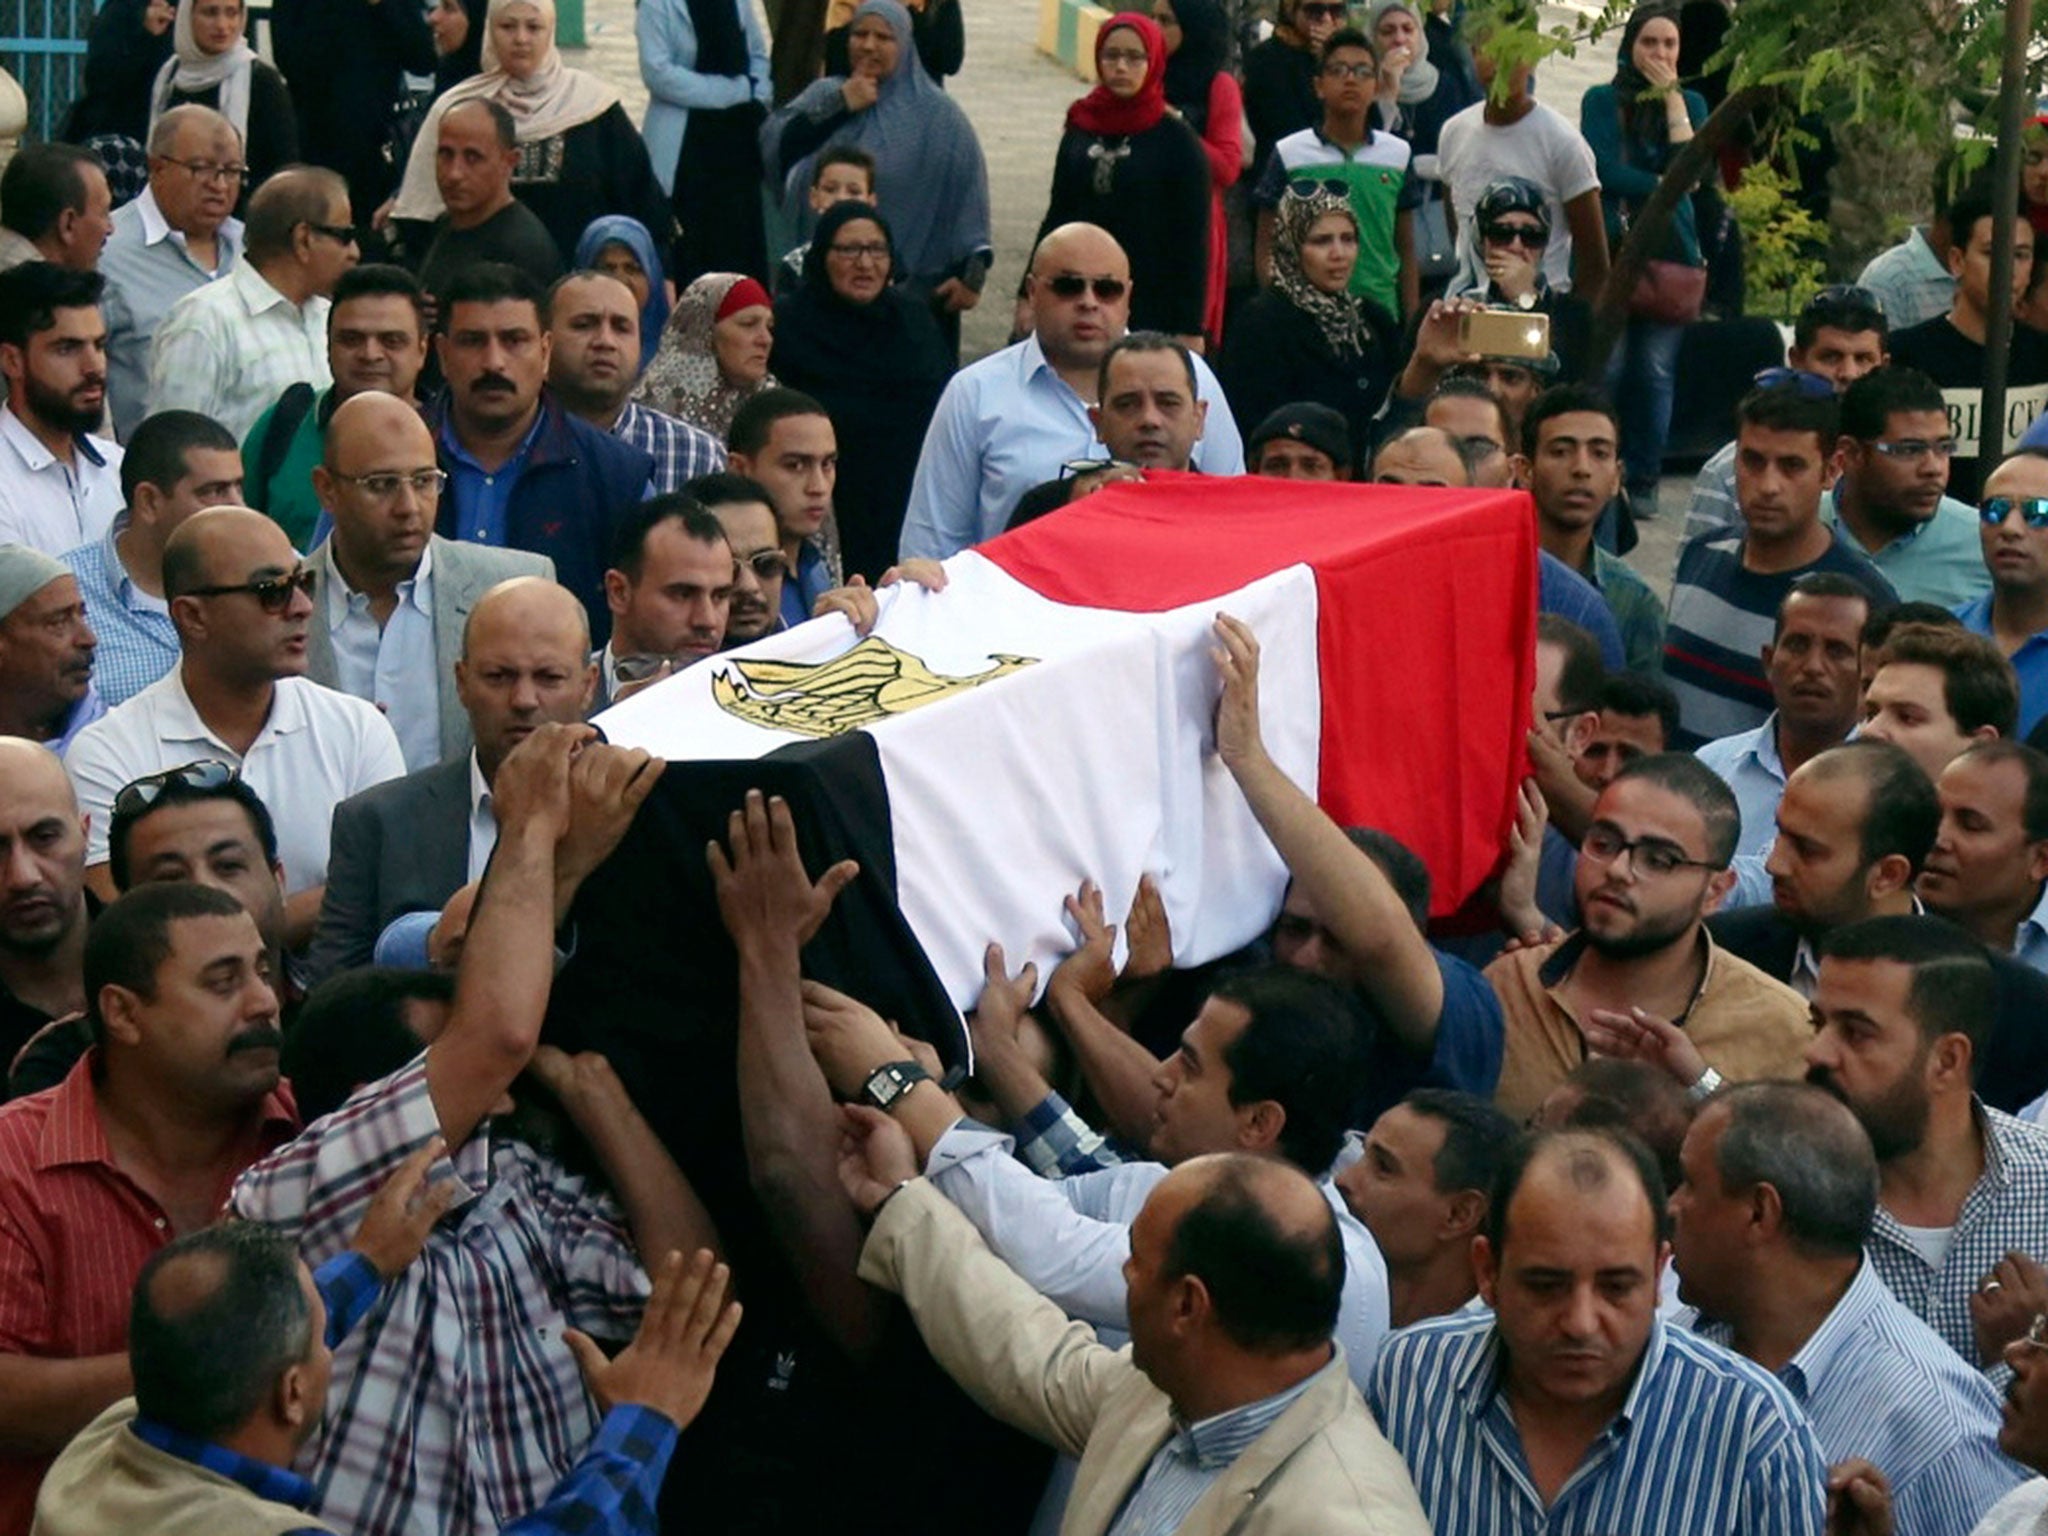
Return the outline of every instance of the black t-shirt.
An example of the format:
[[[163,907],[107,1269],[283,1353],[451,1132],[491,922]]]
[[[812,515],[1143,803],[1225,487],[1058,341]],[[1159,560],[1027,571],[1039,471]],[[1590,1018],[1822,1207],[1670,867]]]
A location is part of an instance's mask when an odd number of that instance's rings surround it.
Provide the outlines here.
[[[421,283],[431,295],[441,293],[458,273],[478,262],[504,262],[525,271],[543,288],[553,283],[565,270],[562,254],[544,223],[516,197],[508,206],[470,230],[452,229],[445,215],[435,224],[436,232],[419,271]]]
[[[1958,448],[1952,463],[1948,494],[1972,505],[1978,497],[1981,472],[1978,457],[1981,434],[1981,400],[1987,348],[1963,335],[1944,315],[1897,333],[1890,339],[1890,362],[1926,373],[1943,392]],[[2023,327],[2015,327],[2008,365],[2004,439],[2009,449],[2048,404],[2048,347],[2039,335]]]

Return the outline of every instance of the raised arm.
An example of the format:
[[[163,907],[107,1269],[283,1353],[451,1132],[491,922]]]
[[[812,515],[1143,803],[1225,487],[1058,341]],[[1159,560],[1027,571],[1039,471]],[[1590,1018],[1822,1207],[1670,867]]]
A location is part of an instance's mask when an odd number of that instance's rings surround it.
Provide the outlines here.
[[[792,1272],[803,1277],[806,1300],[815,1318],[846,1354],[862,1359],[877,1343],[883,1319],[883,1305],[855,1276],[862,1238],[859,1224],[837,1178],[839,1124],[829,1088],[806,1043],[801,988],[801,948],[820,928],[837,894],[859,871],[851,860],[832,866],[814,885],[804,869],[788,804],[752,790],[728,822],[729,853],[714,841],[707,851],[723,919],[739,954],[738,1082],[743,1140],[755,1193]]]
[[[1359,985],[1406,1048],[1422,1055],[1432,1051],[1444,997],[1441,970],[1406,907],[1378,866],[1270,758],[1261,739],[1258,711],[1258,645],[1249,627],[1226,614],[1214,622],[1218,645],[1213,653],[1222,682],[1216,728],[1217,750],[1301,892],[1348,959]]]
[[[1154,1080],[1161,1065],[1151,1053],[1101,1010],[1117,980],[1110,961],[1116,928],[1105,922],[1101,891],[1088,881],[1076,896],[1066,898],[1066,910],[1077,926],[1083,943],[1056,967],[1047,987],[1046,1004],[1074,1052],[1084,1078],[1116,1134],[1139,1145],[1147,1141],[1160,1094]],[[1003,995],[992,986],[999,1005]]]

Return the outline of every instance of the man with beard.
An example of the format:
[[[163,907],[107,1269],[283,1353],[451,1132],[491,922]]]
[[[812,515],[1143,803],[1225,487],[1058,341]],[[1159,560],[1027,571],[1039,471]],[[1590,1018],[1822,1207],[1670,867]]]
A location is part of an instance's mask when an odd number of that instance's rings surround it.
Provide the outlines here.
[[[84,888],[85,827],[61,763],[42,745],[12,737],[0,737],[0,1075],[25,1043],[52,1020],[84,1008],[83,955],[93,902]]]
[[[0,544],[0,735],[21,737],[48,745],[61,758],[79,731],[105,714],[107,709],[93,685],[93,667],[97,644],[76,579],[65,565],[39,550],[16,544]]]
[[[97,274],[34,260],[0,273],[0,376],[7,386],[0,412],[0,543],[23,543],[54,556],[102,536],[123,505],[118,473],[123,451],[110,440],[92,435],[106,409],[107,329],[99,308],[105,281]]]
[[[27,1530],[36,1489],[51,1458],[81,1427],[132,1390],[126,1347],[131,1288],[146,1259],[180,1235],[211,1224],[235,1175],[297,1132],[298,1118],[280,1076],[278,1011],[266,942],[236,898],[203,885],[151,885],[113,902],[92,925],[83,956],[84,989],[95,1046],[58,1087],[0,1106],[0,1530]]]
[[[735,563],[734,579],[724,636],[727,647],[749,643],[781,628],[780,607],[786,572],[773,497],[766,487],[747,476],[723,471],[691,479],[681,487],[682,492],[710,512],[724,529]]]
[[[600,644],[609,637],[610,620],[603,579],[619,529],[632,509],[650,493],[651,456],[576,417],[543,389],[551,357],[548,306],[539,286],[515,267],[481,262],[450,280],[440,300],[437,353],[448,388],[429,415],[447,485],[439,504],[437,529],[444,537],[527,551],[552,558],[559,580],[582,601]]]
[[[685,496],[670,494],[647,500],[626,519],[605,578],[606,592],[614,633],[598,656],[599,700],[607,706],[625,696],[634,683],[647,684],[722,650],[738,562],[719,520]]]
[[[1716,946],[1703,923],[1735,882],[1729,864],[1739,835],[1739,815],[1733,795],[1718,777],[1687,754],[1665,753],[1626,765],[1600,794],[1581,847],[1573,885],[1582,927],[1562,940],[1522,948],[1495,961],[1485,973],[1501,1000],[1506,1024],[1505,1049],[1496,1102],[1510,1117],[1526,1118],[1587,1055],[1590,1031],[1610,1016],[1626,1021],[1640,1017],[1674,1021],[1710,1065],[1729,1079],[1796,1076],[1810,1030],[1799,994]]]
[[[1866,1247],[1872,1264],[1891,1291],[1965,1358],[1990,1370],[2005,1345],[2026,1333],[2048,1284],[2039,1263],[2048,1253],[2048,1134],[1984,1105],[1973,1090],[1973,1073],[1995,1008],[1995,979],[1984,949],[1968,934],[1941,919],[1911,915],[1872,918],[1837,929],[1824,939],[1812,1008],[1814,1033],[1806,1053],[1807,1078],[1847,1104],[1871,1138],[1880,1169],[1879,1209]]]

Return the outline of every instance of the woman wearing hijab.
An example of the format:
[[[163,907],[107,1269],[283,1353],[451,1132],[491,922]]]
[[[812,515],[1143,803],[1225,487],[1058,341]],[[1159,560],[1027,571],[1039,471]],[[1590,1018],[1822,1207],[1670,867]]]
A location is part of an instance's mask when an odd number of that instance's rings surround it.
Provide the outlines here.
[[[1415,156],[1435,156],[1442,123],[1481,98],[1475,81],[1461,67],[1440,68],[1434,59],[1425,17],[1416,0],[1378,0],[1369,14],[1368,32],[1380,57],[1380,74],[1374,108],[1379,126],[1408,141]]]
[[[991,257],[987,168],[981,146],[963,110],[939,87],[916,58],[910,14],[898,0],[865,0],[854,13],[848,40],[850,73],[817,80],[768,119],[760,139],[770,182],[781,187],[791,228],[808,229],[811,219],[806,200],[816,154],[831,146],[848,145],[865,150],[876,162],[874,193],[893,221],[903,283],[909,292],[930,304],[952,351],[957,355],[960,313],[978,304]]]
[[[1679,27],[1677,5],[1654,0],[1633,10],[1623,30],[1614,81],[1587,90],[1581,104],[1581,130],[1595,157],[1610,249],[1619,250],[1631,216],[1655,190],[1667,165],[1708,115],[1703,98],[1678,86]],[[1626,490],[1637,516],[1653,515],[1672,410],[1677,356],[1686,321],[1674,307],[1659,314],[1635,312],[1608,365],[1607,387],[1620,409]],[[1691,298],[1691,317],[1696,319],[1706,280],[1691,197],[1680,198],[1659,249],[1652,254],[1667,282],[1698,270],[1697,291]]]
[[[964,61],[965,28],[959,0],[904,0],[910,13],[915,51],[927,72],[942,88],[946,77],[959,73]],[[831,0],[826,16],[824,43],[825,74],[842,75],[850,73],[848,41],[857,0]]]
[[[608,213],[628,213],[665,240],[671,222],[667,200],[650,166],[645,145],[627,116],[615,88],[594,74],[567,66],[556,46],[554,0],[490,0],[481,72],[437,97],[414,143],[392,212],[397,220],[431,222],[444,211],[433,168],[442,116],[457,103],[482,98],[502,105],[514,118],[519,154],[512,181],[518,199],[541,219],[560,250],[573,251],[589,222]]]
[[[1104,228],[1117,240],[1129,259],[1132,284],[1130,328],[1167,332],[1199,351],[1208,309],[1209,268],[1207,260],[1189,260],[1188,252],[1208,252],[1212,171],[1199,139],[1184,121],[1167,111],[1164,38],[1152,17],[1123,11],[1102,26],[1094,52],[1099,86],[1071,106],[1056,157],[1050,200],[1036,239],[1067,223],[1086,221]],[[883,206],[893,206],[887,186],[882,189]]]
[[[150,125],[172,107],[191,103],[213,108],[227,118],[241,136],[250,187],[260,183],[278,168],[299,159],[297,128],[290,93],[281,74],[252,51],[245,38],[246,10],[242,0],[179,0],[173,31],[173,53],[158,72],[150,95]]]
[[[758,134],[771,100],[769,43],[750,0],[639,0],[636,24],[641,76],[650,94],[643,130],[655,174],[670,196],[680,231],[673,262],[678,282],[688,282],[707,271],[736,271],[766,278],[767,258],[759,187],[761,174]]]
[[[575,250],[574,270],[595,270],[616,277],[632,291],[640,308],[641,342],[640,369],[644,370],[653,360],[671,311],[671,292],[657,248],[649,231],[639,221],[620,215],[608,215],[589,224]]]
[[[1229,243],[1222,194],[1238,180],[1243,168],[1243,99],[1236,79],[1225,67],[1229,24],[1219,0],[1153,0],[1152,15],[1160,29],[1168,57],[1164,75],[1167,103],[1198,136],[1210,167],[1209,264],[1208,293],[1203,330],[1213,344],[1221,338],[1228,276]]]
[[[1279,0],[1277,21],[1272,35],[1246,52],[1243,64],[1243,105],[1255,140],[1250,185],[1258,186],[1273,148],[1281,138],[1321,122],[1322,110],[1316,91],[1317,53],[1344,22],[1345,0]]]
[[[433,36],[436,55],[434,78],[436,96],[482,71],[481,53],[487,30],[487,0],[435,0],[428,14],[428,23]]]
[[[774,331],[772,302],[763,284],[744,274],[717,273],[700,276],[685,289],[634,396],[640,403],[683,419],[725,441],[737,408],[751,395],[778,382],[768,369]]]
[[[893,563],[913,475],[933,411],[952,369],[951,355],[928,308],[892,284],[893,247],[888,222],[868,203],[837,203],[821,216],[806,257],[803,284],[778,300],[772,367],[782,383],[817,397],[833,420],[840,453],[834,503],[845,570],[876,582]]]
[[[170,0],[107,0],[93,21],[86,49],[82,91],[67,115],[61,137],[63,142],[83,145],[87,139],[101,135],[118,135],[142,144],[147,138],[153,82],[172,51],[175,8]]]
[[[1379,304],[1347,291],[1359,250],[1359,225],[1346,195],[1318,181],[1290,185],[1276,211],[1271,287],[1257,294],[1236,314],[1217,371],[1234,414],[1244,420],[1259,421],[1283,404],[1309,400],[1339,411],[1346,418],[1354,445],[1371,441],[1370,425],[1397,370],[1398,323]]]

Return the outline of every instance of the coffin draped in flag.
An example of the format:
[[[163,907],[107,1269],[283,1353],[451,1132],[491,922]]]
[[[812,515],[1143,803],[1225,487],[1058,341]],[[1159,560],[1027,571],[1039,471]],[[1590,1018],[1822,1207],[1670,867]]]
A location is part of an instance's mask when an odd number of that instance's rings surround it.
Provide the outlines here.
[[[806,955],[806,971],[852,990],[963,1065],[967,1052],[957,1013],[978,997],[989,941],[1046,974],[1074,944],[1061,899],[1092,878],[1119,917],[1146,873],[1160,885],[1180,966],[1223,956],[1259,935],[1278,911],[1286,873],[1213,750],[1213,617],[1226,611],[1250,624],[1261,644],[1261,717],[1271,755],[1340,822],[1387,829],[1429,864],[1439,915],[1462,905],[1499,863],[1529,716],[1536,581],[1533,521],[1525,495],[1168,475],[1114,488],[948,561],[943,593],[901,584],[880,593],[880,620],[866,639],[835,615],[698,664],[606,712],[598,722],[612,741],[657,751],[673,764],[630,838],[579,907],[578,983],[557,990],[606,999],[606,1036],[695,1042],[728,1099],[733,972],[702,854],[748,786],[789,799],[810,870],[852,856],[864,871]]]

